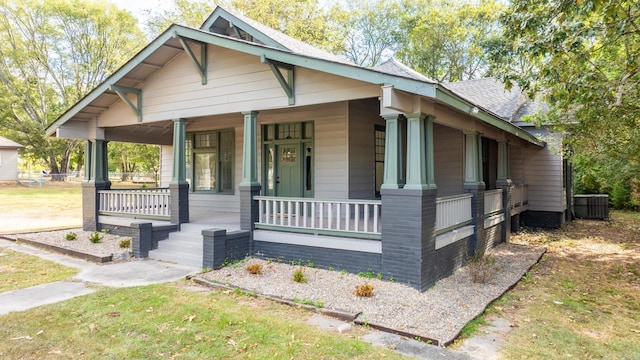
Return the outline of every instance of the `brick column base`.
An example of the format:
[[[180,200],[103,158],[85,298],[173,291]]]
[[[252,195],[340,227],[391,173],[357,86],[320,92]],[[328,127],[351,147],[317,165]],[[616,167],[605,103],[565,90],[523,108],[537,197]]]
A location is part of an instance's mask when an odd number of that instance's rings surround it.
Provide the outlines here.
[[[180,224],[189,222],[189,183],[184,183],[182,184],[169,184],[170,194],[170,199],[171,221],[172,224]]]
[[[98,220],[99,196],[98,191],[109,189],[109,183],[96,183],[92,181],[82,182],[82,202],[83,224],[83,230],[88,231],[100,231]]]
[[[253,199],[254,196],[260,195],[261,187],[260,185],[239,185],[240,195],[240,226],[242,230],[254,230],[254,224],[259,220],[259,208],[258,201]]]
[[[475,227],[475,231],[469,243],[469,248],[468,255],[473,256],[477,250],[484,250],[486,247],[486,241],[484,225],[485,214],[484,213],[484,200],[485,184],[465,184],[464,187],[465,192],[473,195],[472,201],[472,223]]]

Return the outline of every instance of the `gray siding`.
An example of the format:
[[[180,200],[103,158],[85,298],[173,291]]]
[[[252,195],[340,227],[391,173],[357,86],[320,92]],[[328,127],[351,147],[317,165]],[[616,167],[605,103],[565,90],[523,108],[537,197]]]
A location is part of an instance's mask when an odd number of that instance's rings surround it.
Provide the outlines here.
[[[16,149],[0,149],[0,181],[17,181],[17,160],[18,158]]]
[[[461,194],[463,193],[464,171],[464,141],[463,133],[458,130],[437,124],[434,124],[434,145],[435,159],[434,163],[435,175],[435,179],[438,190],[438,197]]]
[[[375,146],[374,133],[376,124],[384,125],[384,120],[379,115],[379,102],[375,99],[349,101],[349,198],[354,199],[371,199],[375,197]]]
[[[522,184],[526,183],[524,165],[524,147],[519,146],[515,146],[510,144],[509,149],[509,163],[510,177],[514,184]]]
[[[529,186],[529,210],[533,211],[560,212],[564,211],[566,207],[563,192],[562,156],[559,151],[561,142],[560,135],[554,134],[548,134],[544,137],[548,145],[544,148],[540,148],[532,146],[525,148],[524,154],[525,168],[525,177]]]

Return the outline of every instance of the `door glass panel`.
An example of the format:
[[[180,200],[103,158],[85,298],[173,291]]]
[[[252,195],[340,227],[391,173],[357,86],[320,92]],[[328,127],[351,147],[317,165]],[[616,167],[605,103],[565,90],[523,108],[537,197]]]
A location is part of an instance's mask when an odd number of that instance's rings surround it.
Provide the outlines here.
[[[282,148],[281,159],[282,163],[292,162],[296,162],[297,160],[297,149],[293,147],[285,147],[287,148]]]
[[[274,147],[272,146],[266,146],[267,152],[266,150],[267,160],[267,191],[268,189],[270,195],[274,194],[273,193],[274,187]]]
[[[199,153],[195,154],[195,177],[196,181],[195,188],[197,190],[216,190],[216,152],[211,153]]]

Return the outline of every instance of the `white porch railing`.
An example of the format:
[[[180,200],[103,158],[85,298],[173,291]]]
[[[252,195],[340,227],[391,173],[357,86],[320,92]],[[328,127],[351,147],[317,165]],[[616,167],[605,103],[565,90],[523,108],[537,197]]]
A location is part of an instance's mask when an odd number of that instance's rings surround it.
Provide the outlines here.
[[[259,219],[256,223],[256,228],[271,229],[285,228],[291,231],[305,232],[317,234],[336,235],[379,239],[381,234],[381,200],[324,200],[308,198],[275,197],[265,196],[253,196],[259,203]]]
[[[503,193],[502,189],[497,189],[495,190],[489,190],[484,193],[484,209],[485,215],[491,214],[499,211],[503,209],[502,194]]]
[[[513,215],[519,212],[526,210],[528,202],[528,185],[520,184],[514,186],[511,193],[511,206],[512,210],[511,211]]]
[[[170,218],[170,192],[168,188],[161,188],[157,189],[131,189],[103,190],[98,192],[99,200],[99,213],[106,215],[135,216],[139,218],[162,219],[166,219]]]
[[[471,202],[472,198],[472,194],[463,194],[447,197],[437,198],[436,203],[436,233],[442,233],[470,223],[472,219]]]

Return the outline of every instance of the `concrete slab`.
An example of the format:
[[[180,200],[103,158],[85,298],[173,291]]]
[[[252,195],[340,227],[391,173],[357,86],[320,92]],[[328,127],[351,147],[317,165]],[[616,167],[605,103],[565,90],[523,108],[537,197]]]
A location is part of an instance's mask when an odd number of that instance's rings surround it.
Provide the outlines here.
[[[61,281],[3,293],[0,293],[0,315],[4,315],[14,311],[23,311],[31,308],[54,303],[70,299],[79,296],[91,293],[95,290],[86,287],[85,284],[78,282]]]
[[[507,319],[501,318],[497,318],[490,321],[488,325],[480,329],[481,333],[464,340],[462,344],[458,350],[469,355],[474,359],[492,360],[500,358],[499,353],[504,343],[504,335],[512,331],[511,323]]]
[[[418,359],[427,359],[431,360],[435,359],[458,360],[471,360],[472,358],[465,354],[428,344],[390,333],[377,331],[373,331],[363,337],[363,340],[377,346],[385,347],[396,351],[402,354]]]
[[[83,267],[80,272],[75,278],[83,281],[111,287],[130,287],[169,282],[181,279],[187,275],[195,273],[202,270],[198,268],[150,260],[142,260],[140,261],[134,261],[104,265],[96,265]]]

